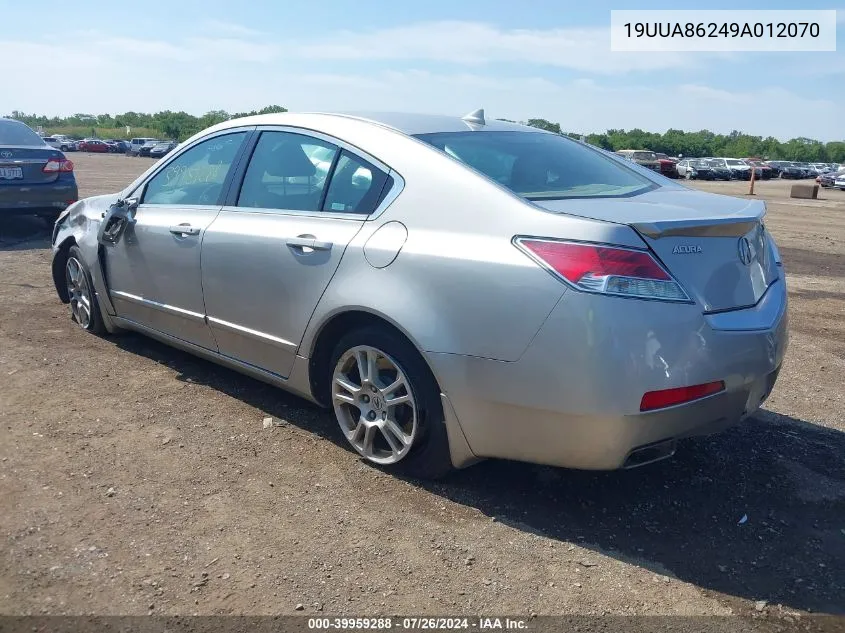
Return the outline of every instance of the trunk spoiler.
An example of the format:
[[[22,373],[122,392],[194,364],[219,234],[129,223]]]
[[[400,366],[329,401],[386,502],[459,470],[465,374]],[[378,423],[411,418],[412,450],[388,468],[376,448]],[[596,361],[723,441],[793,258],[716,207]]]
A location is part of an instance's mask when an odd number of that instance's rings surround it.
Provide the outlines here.
[[[725,218],[697,219],[686,219],[630,223],[630,225],[641,234],[653,239],[672,236],[717,237],[739,237],[748,233],[761,221],[766,212],[765,206],[761,206],[758,212],[746,213]]]

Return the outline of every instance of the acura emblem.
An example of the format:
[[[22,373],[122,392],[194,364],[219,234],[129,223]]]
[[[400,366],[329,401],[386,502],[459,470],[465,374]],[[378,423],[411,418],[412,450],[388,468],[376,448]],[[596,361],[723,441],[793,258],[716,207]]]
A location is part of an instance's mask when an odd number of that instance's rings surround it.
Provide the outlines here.
[[[739,239],[738,246],[738,252],[740,261],[747,266],[751,264],[756,255],[755,249],[748,237],[743,237]]]
[[[4,151],[0,152],[0,157],[5,158],[11,158],[13,154],[12,153],[11,151]]]

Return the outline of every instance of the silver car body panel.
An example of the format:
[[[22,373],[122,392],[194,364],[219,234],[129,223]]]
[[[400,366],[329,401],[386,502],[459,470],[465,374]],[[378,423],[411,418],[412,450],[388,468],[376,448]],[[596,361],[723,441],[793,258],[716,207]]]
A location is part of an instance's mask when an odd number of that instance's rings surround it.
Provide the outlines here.
[[[501,457],[583,468],[619,468],[639,446],[719,429],[753,413],[768,393],[782,361],[788,341],[785,283],[775,246],[761,228],[765,207],[758,203],[699,192],[618,159],[658,185],[650,192],[622,199],[583,199],[532,203],[409,134],[449,131],[519,130],[546,133],[497,120],[483,126],[456,118],[404,114],[287,114],[258,116],[224,123],[192,137],[116,195],[91,198],[73,205],[57,224],[53,248],[58,255],[72,239],[82,250],[108,327],[129,327],[314,400],[310,362],[322,331],[338,316],[353,311],[375,315],[401,330],[425,358],[439,383],[453,464],[463,467],[482,457]],[[138,217],[151,227],[179,225],[185,217],[201,229],[188,246],[173,235],[158,241],[155,227],[148,230],[152,252],[126,253],[107,285],[96,235],[102,215],[117,199],[137,196],[149,178],[201,139],[232,130],[284,129],[329,140],[390,173],[394,186],[370,216],[215,206],[175,210],[139,208]],[[676,304],[590,294],[568,287],[512,244],[518,234],[652,250],[694,301]],[[648,413],[638,410],[643,392],[723,380],[726,390],[695,402]],[[741,267],[732,251],[751,231],[761,258]]]

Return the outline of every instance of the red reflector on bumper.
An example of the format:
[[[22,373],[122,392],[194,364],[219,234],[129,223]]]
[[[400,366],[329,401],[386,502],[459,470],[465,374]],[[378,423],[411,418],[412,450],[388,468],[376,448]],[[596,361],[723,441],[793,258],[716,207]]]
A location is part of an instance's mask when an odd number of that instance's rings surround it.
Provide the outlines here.
[[[709,383],[691,386],[648,392],[642,397],[640,411],[648,411],[672,406],[689,402],[723,391],[725,386],[723,381],[715,381]]]

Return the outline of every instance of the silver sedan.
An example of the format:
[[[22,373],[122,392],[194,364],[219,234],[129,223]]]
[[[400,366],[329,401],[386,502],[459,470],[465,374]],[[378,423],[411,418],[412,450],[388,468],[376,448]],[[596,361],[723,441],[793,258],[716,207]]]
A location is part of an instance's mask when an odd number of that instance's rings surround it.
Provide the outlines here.
[[[787,347],[787,295],[780,255],[764,225],[765,203],[699,192],[589,145],[537,129],[485,118],[480,110],[463,117],[386,114],[273,114],[228,121],[194,136],[118,193],[81,200],[60,216],[53,233],[53,278],[77,325],[94,333],[134,330],[281,387],[331,409],[348,444],[369,462],[417,477],[436,477],[484,458],[503,458],[584,469],[615,469],[641,465],[673,455],[679,438],[718,431],[753,414],[772,390]]]

